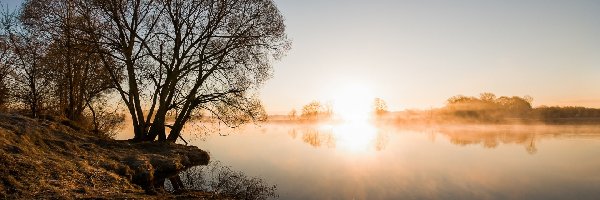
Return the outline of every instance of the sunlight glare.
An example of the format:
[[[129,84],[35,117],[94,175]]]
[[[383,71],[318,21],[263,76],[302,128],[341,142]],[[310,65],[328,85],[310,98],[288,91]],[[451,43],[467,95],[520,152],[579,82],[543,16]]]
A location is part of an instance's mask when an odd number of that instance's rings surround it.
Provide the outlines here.
[[[371,124],[365,121],[361,122],[349,123],[343,123],[332,127],[332,131],[336,140],[337,147],[341,149],[353,152],[362,151],[366,151],[371,149],[376,139],[376,128]]]
[[[347,121],[367,121],[372,113],[372,102],[374,98],[372,94],[371,90],[364,85],[346,85],[344,88],[335,93],[333,101],[333,111],[338,118]]]

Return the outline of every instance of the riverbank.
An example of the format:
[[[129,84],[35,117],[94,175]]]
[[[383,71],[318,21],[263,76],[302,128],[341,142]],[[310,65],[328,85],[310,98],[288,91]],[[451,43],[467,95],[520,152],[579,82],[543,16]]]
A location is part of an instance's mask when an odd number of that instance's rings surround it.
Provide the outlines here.
[[[60,199],[86,198],[103,199],[125,198],[134,199],[202,198],[210,196],[210,194],[199,192],[174,195],[166,192],[162,188],[165,179],[193,166],[206,165],[210,159],[208,153],[194,146],[186,146],[177,144],[135,143],[104,138],[86,132],[71,124],[56,120],[38,120],[18,115],[8,114],[0,114],[0,167],[0,199],[37,199],[41,198]]]

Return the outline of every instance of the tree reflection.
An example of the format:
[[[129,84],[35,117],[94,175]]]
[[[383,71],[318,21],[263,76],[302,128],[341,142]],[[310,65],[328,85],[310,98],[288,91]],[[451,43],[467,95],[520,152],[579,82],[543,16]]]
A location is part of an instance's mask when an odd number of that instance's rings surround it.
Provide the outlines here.
[[[219,161],[214,161],[205,166],[196,166],[180,173],[179,178],[174,178],[165,182],[165,187],[168,191],[175,192],[174,186],[179,187],[184,190],[199,191],[206,192],[214,196],[209,196],[208,199],[242,199],[257,200],[277,198],[276,190],[277,186],[268,184],[263,179],[256,177],[250,177],[239,171],[233,171],[230,167],[222,165]],[[174,184],[171,180],[175,180]]]
[[[485,148],[495,148],[502,144],[515,144],[522,145],[529,154],[535,154],[538,150],[537,143],[541,138],[558,137],[573,137],[571,136],[583,137],[587,136],[592,137],[598,137],[598,132],[600,128],[596,127],[582,126],[546,126],[524,125],[498,125],[492,126],[474,125],[472,126],[443,126],[437,127],[438,133],[447,137],[452,144],[463,146],[480,144]]]
[[[331,132],[319,132],[318,130],[314,129],[310,129],[308,130],[302,134],[302,139],[305,143],[309,144],[314,147],[319,147],[323,145],[330,148],[335,148],[335,138]]]
[[[377,151],[381,151],[385,149],[389,141],[389,137],[388,134],[383,134],[379,133],[381,134],[377,134],[377,137],[375,141],[374,146]]]
[[[292,129],[287,133],[295,140],[298,136],[305,143],[316,148],[322,147],[333,148],[346,148],[350,150],[364,150],[373,149],[377,151],[384,150],[388,144],[389,138],[388,134],[370,124],[354,123],[352,124],[341,124],[322,126],[316,126],[297,128]]]
[[[352,123],[354,124],[342,124],[315,126],[306,126],[296,127],[289,130],[288,134],[291,138],[300,140],[306,144],[316,148],[324,147],[342,149],[353,151],[358,151],[371,150],[380,151],[385,150],[390,141],[391,133],[396,134],[402,133],[406,131],[417,131],[415,132],[426,134],[427,139],[433,142],[440,136],[447,139],[453,145],[461,146],[478,145],[488,149],[493,149],[505,144],[515,144],[521,146],[528,154],[536,154],[539,150],[538,143],[547,138],[572,137],[583,138],[581,137],[600,138],[600,127],[594,126],[562,125],[453,125],[429,126],[397,126],[393,128],[382,125],[375,126],[367,123],[363,124]]]

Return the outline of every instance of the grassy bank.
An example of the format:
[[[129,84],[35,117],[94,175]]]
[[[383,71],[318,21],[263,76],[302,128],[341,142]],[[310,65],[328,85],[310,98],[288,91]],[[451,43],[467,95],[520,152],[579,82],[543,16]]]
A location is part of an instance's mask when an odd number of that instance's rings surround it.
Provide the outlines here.
[[[15,199],[50,198],[54,199],[93,198],[107,199],[122,198],[144,199],[185,198],[201,198],[207,194],[201,192],[176,195],[162,191],[162,185],[165,179],[193,166],[206,165],[209,160],[208,153],[193,146],[187,146],[176,144],[134,143],[104,138],[54,120],[38,120],[18,115],[0,114],[0,167],[0,199]]]

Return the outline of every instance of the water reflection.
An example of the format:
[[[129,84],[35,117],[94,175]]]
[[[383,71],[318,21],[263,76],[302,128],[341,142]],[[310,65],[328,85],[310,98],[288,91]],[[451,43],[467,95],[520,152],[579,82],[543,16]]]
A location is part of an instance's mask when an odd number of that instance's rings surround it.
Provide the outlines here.
[[[367,122],[355,122],[353,123],[347,123],[331,124],[315,126],[310,126],[298,128],[294,128],[288,131],[288,135],[295,139],[298,137],[305,143],[315,147],[338,148],[350,152],[357,152],[373,150],[380,151],[385,149],[388,139],[387,133],[384,131]]]
[[[484,126],[480,125],[454,126],[412,126],[364,125],[318,125],[274,123],[255,127],[247,127],[225,137],[213,133],[205,140],[196,140],[192,144],[209,151],[212,158],[220,160],[237,171],[242,171],[250,177],[257,176],[277,185],[277,192],[282,199],[545,199],[597,199],[600,195],[600,160],[596,158],[600,153],[600,126],[563,126],[508,125]]]
[[[399,133],[409,131],[415,131],[426,135],[432,143],[440,136],[447,138],[450,143],[457,146],[461,146],[480,145],[485,148],[492,149],[496,148],[501,145],[515,144],[523,146],[524,150],[530,154],[534,154],[538,152],[537,144],[541,139],[555,137],[600,138],[600,128],[587,126],[567,126],[563,125],[559,126],[533,125],[495,125],[491,126],[481,125],[465,125],[455,126],[451,125],[443,126],[395,127],[372,125],[374,124],[366,123],[355,123],[329,124],[325,125],[296,127],[292,128],[288,131],[288,135],[295,139],[299,139],[310,146],[317,147],[336,148],[351,152],[355,152],[372,150],[381,151],[385,149],[390,139],[390,132]]]
[[[492,126],[478,125],[468,125],[466,126],[442,126],[435,128],[437,133],[447,137],[451,143],[459,146],[478,145],[491,149],[496,148],[500,145],[515,144],[523,146],[526,151],[530,154],[534,154],[538,152],[537,143],[541,140],[546,138],[561,137],[596,138],[600,138],[599,129],[594,127],[584,126],[558,126],[514,125],[496,125]]]
[[[210,196],[206,196],[210,199],[238,199],[259,200],[277,198],[278,196],[276,192],[277,188],[276,186],[267,184],[264,179],[256,177],[250,177],[240,171],[235,171],[217,161],[212,161],[206,166],[196,166],[180,173],[179,177],[175,177],[165,181],[165,187],[169,192],[176,192],[173,186],[177,186],[179,190],[187,190],[207,192]]]

